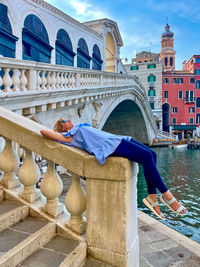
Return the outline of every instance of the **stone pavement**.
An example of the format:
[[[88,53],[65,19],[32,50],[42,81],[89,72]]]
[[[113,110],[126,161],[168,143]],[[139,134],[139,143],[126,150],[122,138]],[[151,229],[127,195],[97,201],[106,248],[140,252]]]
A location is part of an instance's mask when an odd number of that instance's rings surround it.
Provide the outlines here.
[[[178,232],[163,224],[157,220],[150,216],[138,210],[138,225],[140,248],[140,267],[153,267],[151,266],[160,267],[200,267],[200,244],[192,240]],[[58,170],[63,182],[64,188],[59,200],[63,203],[67,192],[71,183],[71,176],[66,174],[64,170],[60,169],[60,171]],[[99,267],[101,266],[88,258],[88,263],[84,266]],[[86,191],[86,180],[81,179],[82,188]],[[110,266],[108,265],[101,265],[104,266]]]

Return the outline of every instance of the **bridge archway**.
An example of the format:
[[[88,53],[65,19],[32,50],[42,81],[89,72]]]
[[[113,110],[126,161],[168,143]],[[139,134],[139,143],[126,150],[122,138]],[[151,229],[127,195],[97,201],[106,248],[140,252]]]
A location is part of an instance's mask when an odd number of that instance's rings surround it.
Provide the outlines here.
[[[163,131],[168,132],[169,132],[170,128],[169,130],[170,126],[170,105],[168,103],[164,103],[162,107],[163,119]]]
[[[115,68],[116,52],[116,48],[114,40],[112,35],[109,31],[106,36],[106,71],[111,72],[115,72]]]
[[[141,111],[140,107],[132,100],[124,100],[121,102],[115,107],[106,120],[102,130],[110,132],[116,134],[128,136],[132,136],[134,138],[143,143],[149,143],[149,139],[147,131],[147,128],[143,114]]]

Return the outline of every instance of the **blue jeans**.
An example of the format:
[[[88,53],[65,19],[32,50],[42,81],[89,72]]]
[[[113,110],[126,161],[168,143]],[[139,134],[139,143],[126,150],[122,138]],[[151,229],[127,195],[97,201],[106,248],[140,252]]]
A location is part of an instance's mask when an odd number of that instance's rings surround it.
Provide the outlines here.
[[[139,142],[131,138],[130,141],[126,141],[124,138],[119,145],[113,153],[112,156],[116,156],[123,157],[140,164],[143,166],[144,174],[146,180],[147,186],[148,194],[156,194],[156,189],[157,189],[162,193],[166,192],[168,189],[162,180],[162,179],[157,169],[156,164],[157,155],[156,154],[153,150]]]

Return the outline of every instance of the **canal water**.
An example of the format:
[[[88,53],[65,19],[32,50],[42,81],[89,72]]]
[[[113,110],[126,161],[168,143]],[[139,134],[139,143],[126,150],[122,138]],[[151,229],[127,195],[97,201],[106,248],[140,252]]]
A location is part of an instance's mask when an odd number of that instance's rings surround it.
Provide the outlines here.
[[[177,216],[176,214],[172,212],[166,207],[160,203],[161,210],[163,211],[167,218],[167,220],[163,222],[170,227],[178,231],[192,239],[200,243],[200,150],[188,150],[185,148],[173,149],[166,147],[162,148],[152,148],[157,154],[158,157],[157,164],[158,169],[164,181],[176,198],[181,201],[181,203],[187,207],[189,211],[188,215],[184,217]],[[138,179],[138,197],[139,209],[159,220],[153,213],[149,211],[147,207],[143,204],[142,199],[147,196],[147,193],[145,179],[143,175],[142,167],[140,167]]]

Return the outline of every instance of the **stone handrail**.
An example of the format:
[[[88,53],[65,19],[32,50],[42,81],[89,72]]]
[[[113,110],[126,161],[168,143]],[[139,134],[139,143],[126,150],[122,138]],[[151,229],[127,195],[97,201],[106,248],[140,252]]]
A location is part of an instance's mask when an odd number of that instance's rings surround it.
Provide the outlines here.
[[[63,205],[57,200],[63,189],[62,181],[56,171],[54,165],[56,163],[67,169],[72,175],[72,184],[66,196],[65,203],[66,208],[70,214],[70,218],[64,226],[80,234],[84,232],[85,228],[85,222],[82,215],[85,210],[87,215],[86,234],[86,239],[88,246],[88,252],[96,258],[115,266],[138,266],[138,244],[137,221],[137,196],[136,189],[137,173],[138,169],[137,164],[129,162],[126,158],[109,157],[103,167],[98,164],[95,158],[84,151],[63,145],[59,143],[45,138],[41,136],[40,131],[44,126],[30,120],[4,108],[0,107],[0,134],[5,140],[5,145],[4,149],[0,155],[0,168],[3,172],[3,176],[0,180],[0,185],[7,190],[14,190],[23,184],[23,189],[18,196],[28,203],[32,203],[32,208],[36,199],[37,205],[41,196],[46,198],[46,202],[41,208],[42,211],[59,220],[59,216],[63,211]],[[36,184],[40,176],[40,172],[34,160],[34,153],[38,153],[47,160],[48,167],[41,184],[40,190],[36,189]],[[13,147],[13,141],[19,144],[25,150],[25,158],[20,167],[19,157]],[[80,186],[80,176],[86,176],[87,190],[86,198]]]
[[[27,61],[6,58],[0,57],[0,69],[1,73],[0,78],[0,93],[6,93],[19,92],[30,91],[53,90],[58,90],[63,89],[63,90],[79,88],[89,88],[110,86],[130,85],[138,81],[135,77],[131,75],[124,75],[115,73],[111,73],[102,71],[97,71],[72,67]]]

